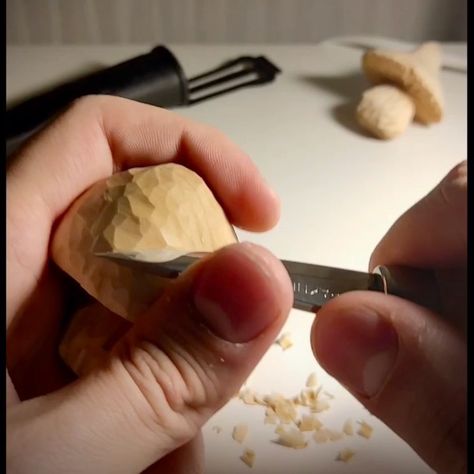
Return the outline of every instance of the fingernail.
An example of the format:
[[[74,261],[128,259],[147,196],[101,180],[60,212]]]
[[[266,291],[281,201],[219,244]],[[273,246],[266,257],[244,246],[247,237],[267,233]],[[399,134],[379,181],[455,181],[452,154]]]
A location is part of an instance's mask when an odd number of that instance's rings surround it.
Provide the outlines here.
[[[241,343],[250,341],[256,337],[270,325],[278,316],[280,312],[279,301],[275,292],[279,285],[274,283],[278,280],[278,275],[271,276],[274,264],[269,256],[263,250],[249,244],[239,244],[222,250],[206,263],[198,275],[194,287],[194,304],[207,327],[218,336],[228,341]]]
[[[314,351],[319,361],[324,368],[350,390],[362,396],[371,397],[378,393],[386,382],[394,366],[398,352],[398,336],[390,322],[371,310],[361,310],[345,313],[337,313],[322,320],[319,326],[316,318],[315,338],[312,342]]]

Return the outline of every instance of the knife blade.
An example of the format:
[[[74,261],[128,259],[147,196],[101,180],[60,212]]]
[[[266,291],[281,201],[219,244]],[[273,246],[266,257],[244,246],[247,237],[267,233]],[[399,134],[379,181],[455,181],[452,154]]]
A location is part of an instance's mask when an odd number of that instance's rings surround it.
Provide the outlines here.
[[[378,266],[373,273],[369,273],[294,261],[281,260],[289,275],[292,283],[294,295],[293,308],[314,313],[328,301],[343,293],[356,290],[371,291],[398,296],[419,304],[435,311],[441,311],[441,304],[436,279],[434,272],[420,269],[396,266]],[[115,253],[95,254],[100,257],[109,259],[133,269],[165,278],[175,279],[189,267],[199,261],[206,254],[189,254],[164,262],[158,262],[148,261],[137,256],[131,256]]]

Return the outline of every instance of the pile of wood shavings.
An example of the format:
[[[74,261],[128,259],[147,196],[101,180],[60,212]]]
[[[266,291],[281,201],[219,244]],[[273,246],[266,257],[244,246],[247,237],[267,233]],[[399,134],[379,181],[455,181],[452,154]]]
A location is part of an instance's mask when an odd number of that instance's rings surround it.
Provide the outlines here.
[[[335,399],[333,395],[322,390],[322,386],[317,387],[317,378],[315,373],[311,373],[307,378],[304,388],[295,396],[287,398],[280,394],[261,395],[247,387],[239,391],[235,396],[245,404],[265,407],[264,418],[264,424],[276,425],[275,432],[279,437],[271,441],[286,448],[301,449],[308,447],[308,441],[311,437],[316,444],[339,441],[354,435],[355,431],[351,419],[346,420],[340,430],[334,430],[324,425],[316,415],[330,408],[329,400]],[[239,424],[234,427],[232,433],[233,440],[241,444],[248,437],[248,425]],[[373,432],[373,427],[364,421],[358,421],[359,427],[356,434],[369,440]],[[294,345],[289,333],[284,333],[274,342],[285,351]],[[347,463],[354,457],[356,451],[346,448],[338,452],[335,460]],[[252,449],[246,448],[240,458],[248,467],[253,467],[256,455]],[[215,431],[219,433],[221,428],[214,427]]]
[[[265,407],[264,418],[264,423],[276,425],[275,434],[279,436],[271,442],[291,449],[305,449],[308,445],[308,441],[312,438],[315,443],[319,444],[339,441],[354,435],[355,430],[351,419],[346,420],[340,430],[335,430],[328,427],[318,418],[317,414],[330,408],[329,400],[334,399],[333,395],[323,391],[321,386],[317,387],[317,381],[316,374],[312,373],[308,377],[304,388],[297,395],[287,398],[280,394],[261,395],[247,387],[239,392],[238,397],[245,405],[255,405]],[[373,432],[373,427],[364,421],[359,421],[359,427],[357,434],[362,437],[369,439]],[[233,438],[241,443],[248,433],[247,425],[237,425],[233,431]],[[337,453],[336,461],[349,462],[355,454],[353,450],[346,448]],[[240,459],[250,467],[254,464],[256,453],[247,447]]]

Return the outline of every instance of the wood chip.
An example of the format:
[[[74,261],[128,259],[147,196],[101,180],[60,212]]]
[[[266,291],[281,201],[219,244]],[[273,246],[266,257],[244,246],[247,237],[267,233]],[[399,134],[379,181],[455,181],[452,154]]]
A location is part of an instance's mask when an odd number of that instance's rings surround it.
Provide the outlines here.
[[[276,443],[281,445],[287,447],[295,449],[302,449],[306,447],[307,443],[304,434],[299,430],[294,428],[290,428],[287,430],[280,424],[275,431],[279,436],[279,437]]]
[[[245,449],[244,452],[240,458],[245,464],[251,468],[252,468],[255,461],[255,453],[253,450],[249,449]]]
[[[315,373],[311,373],[308,377],[306,383],[306,387],[310,387],[308,388],[315,387],[317,384],[317,378]]]
[[[236,441],[240,443],[242,443],[246,437],[248,433],[248,426],[244,424],[239,424],[234,427],[232,434],[232,438]]]
[[[264,397],[259,394],[254,393],[254,402],[259,405],[266,406],[267,404],[264,399]]]
[[[362,421],[363,422],[359,422],[360,426],[359,430],[357,432],[359,435],[367,439],[369,439],[372,435],[373,431],[373,427],[367,423]]]
[[[278,425],[275,430],[275,433],[280,435],[285,433],[286,432],[285,428],[283,424],[278,424]]]
[[[315,413],[319,413],[326,410],[330,408],[330,407],[329,403],[325,400],[316,400],[311,406],[311,411]]]
[[[322,423],[313,415],[303,415],[302,418],[298,424],[298,427],[300,431],[312,431],[320,429],[322,427]]]
[[[271,406],[267,406],[265,410],[265,415],[275,415],[275,411],[274,410]]]
[[[313,389],[302,389],[299,396],[301,405],[310,407],[314,405],[315,404],[318,397],[319,393],[317,390]]]
[[[292,401],[284,399],[283,400],[276,402],[273,408],[276,414],[280,420],[284,423],[296,422],[297,418],[297,411]]]
[[[346,448],[339,452],[339,453],[336,459],[337,461],[341,461],[346,463],[350,461],[350,460],[355,454],[355,452],[350,449]]]
[[[278,418],[275,412],[272,407],[267,407],[265,413],[264,425],[265,424],[277,424],[278,420]]]
[[[343,431],[346,435],[350,436],[354,434],[352,419],[347,419],[343,426]]]
[[[299,395],[297,395],[292,398],[292,402],[296,405],[303,405],[301,398],[301,396]]]
[[[239,393],[239,397],[245,404],[252,405],[256,405],[258,404],[256,400],[255,399],[255,393],[249,389],[245,389]]]
[[[293,346],[293,342],[290,337],[290,333],[284,333],[274,342],[282,348],[282,350],[286,350]]]

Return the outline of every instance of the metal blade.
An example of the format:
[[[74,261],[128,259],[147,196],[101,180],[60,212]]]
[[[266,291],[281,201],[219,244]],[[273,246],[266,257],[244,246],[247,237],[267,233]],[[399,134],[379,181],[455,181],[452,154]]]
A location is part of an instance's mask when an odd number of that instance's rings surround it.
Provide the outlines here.
[[[293,285],[294,297],[293,307],[305,311],[314,312],[329,300],[342,293],[357,290],[368,290],[384,292],[384,283],[382,275],[354,271],[292,261],[281,260],[288,272]],[[185,255],[174,260],[160,263],[147,261],[111,253],[97,256],[108,258],[134,269],[166,278],[175,278],[191,265],[201,258],[201,256]]]
[[[326,302],[342,293],[357,290],[368,290],[384,292],[384,283],[381,275],[310,264],[282,260],[283,265],[286,267],[292,281],[294,294],[294,300],[293,307],[297,309],[313,312],[320,308]]]

